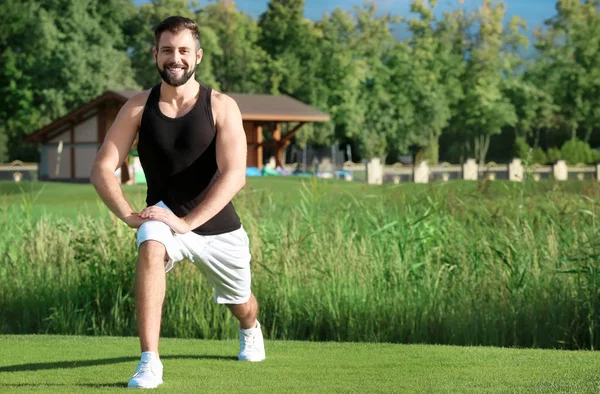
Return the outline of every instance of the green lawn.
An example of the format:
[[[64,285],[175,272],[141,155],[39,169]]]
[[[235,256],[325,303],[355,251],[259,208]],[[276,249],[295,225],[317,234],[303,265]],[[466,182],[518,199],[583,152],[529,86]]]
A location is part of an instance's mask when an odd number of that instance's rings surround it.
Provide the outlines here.
[[[322,343],[271,341],[266,342],[267,360],[257,364],[241,363],[235,360],[238,341],[219,341],[164,339],[162,343],[162,357],[165,369],[164,384],[158,389],[163,392],[246,393],[319,393],[458,392],[517,392],[521,393],[552,392],[598,392],[600,385],[600,357],[596,353],[581,351],[527,350],[473,347],[342,343]],[[123,390],[137,363],[138,341],[134,338],[41,336],[0,336],[0,392],[10,391],[43,393],[97,391],[117,392]]]
[[[393,201],[409,196],[415,200],[436,196],[443,198],[459,196],[461,198],[505,202],[520,193],[538,199],[544,199],[544,195],[551,193],[563,193],[571,197],[581,195],[593,198],[600,197],[600,185],[595,182],[569,181],[558,183],[549,181],[518,183],[505,181],[485,182],[458,181],[423,184],[406,183],[397,185],[389,184],[377,186],[356,182],[349,182],[337,180],[321,180],[314,178],[288,177],[263,177],[261,178],[248,178],[246,187],[241,191],[240,196],[246,195],[267,194],[278,199],[282,198],[287,200],[289,204],[297,203],[302,189],[306,184],[312,190],[319,190],[331,196],[350,195],[360,198],[365,198],[383,196]],[[106,210],[92,185],[50,182],[27,182],[19,183],[0,181],[0,209],[25,209],[35,218],[42,216],[61,216],[72,218],[82,215],[95,215]],[[123,192],[135,208],[144,208],[146,185],[124,185]]]

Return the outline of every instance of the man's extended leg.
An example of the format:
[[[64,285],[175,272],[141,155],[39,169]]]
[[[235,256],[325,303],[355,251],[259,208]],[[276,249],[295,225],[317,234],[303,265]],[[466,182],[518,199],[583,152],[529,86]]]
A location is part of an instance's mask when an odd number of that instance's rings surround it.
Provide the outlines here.
[[[161,317],[166,285],[165,270],[165,261],[168,260],[165,248],[160,242],[150,240],[142,243],[139,248],[138,262],[136,268],[135,290],[137,323],[142,353],[142,357],[134,375],[130,381],[127,387],[155,388],[162,383],[162,366],[158,354],[158,346],[160,333]]]
[[[137,323],[140,342],[142,352],[154,352],[158,354],[158,349],[162,310],[166,286],[165,263],[168,259],[164,245],[156,241],[146,241],[140,244],[138,262],[136,268],[135,291]]]
[[[246,302],[242,304],[226,304],[232,313],[240,322],[239,334],[240,342],[240,352],[237,358],[241,361],[259,362],[265,359],[264,341],[260,324],[257,319],[258,311],[258,304],[254,295],[255,294],[251,294],[250,299]]]

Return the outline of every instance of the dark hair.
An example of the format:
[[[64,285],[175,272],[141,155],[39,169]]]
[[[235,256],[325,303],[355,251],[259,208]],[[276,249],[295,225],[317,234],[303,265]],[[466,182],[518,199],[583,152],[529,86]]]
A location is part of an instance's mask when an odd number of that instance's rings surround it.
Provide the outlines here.
[[[190,31],[196,43],[196,50],[201,48],[200,42],[199,31],[197,24],[194,20],[185,17],[179,16],[171,16],[160,22],[155,29],[155,45],[158,50],[159,41],[161,36],[164,31],[168,31],[174,34],[177,34],[182,31],[186,29]]]

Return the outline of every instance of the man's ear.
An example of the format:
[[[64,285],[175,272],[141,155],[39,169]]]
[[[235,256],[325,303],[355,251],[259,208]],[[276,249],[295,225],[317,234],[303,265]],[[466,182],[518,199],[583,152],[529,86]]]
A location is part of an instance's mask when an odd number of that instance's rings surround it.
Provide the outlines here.
[[[153,55],[155,62],[157,59],[157,51],[156,47],[153,47],[152,50]]]
[[[200,47],[200,49],[198,49],[196,56],[197,57],[196,62],[197,65],[200,64],[201,61],[203,56],[203,51]]]

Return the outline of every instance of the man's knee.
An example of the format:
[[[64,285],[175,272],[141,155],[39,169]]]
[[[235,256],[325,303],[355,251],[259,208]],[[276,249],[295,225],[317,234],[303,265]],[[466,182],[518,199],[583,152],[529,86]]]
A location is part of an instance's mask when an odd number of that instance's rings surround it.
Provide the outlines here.
[[[239,304],[226,304],[227,306],[234,314],[244,316],[254,314],[258,311],[258,304],[254,295],[252,293],[250,297],[246,302]]]
[[[140,244],[139,249],[139,256],[138,260],[141,262],[147,261],[148,262],[156,261],[157,260],[168,261],[168,255],[165,246],[160,242],[152,240],[146,240]]]

